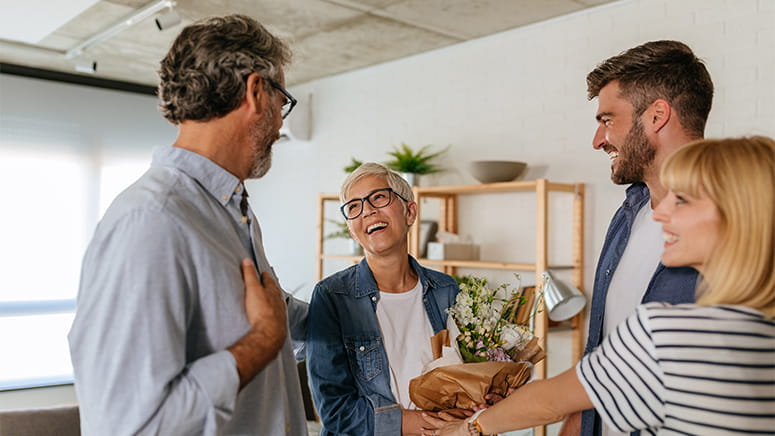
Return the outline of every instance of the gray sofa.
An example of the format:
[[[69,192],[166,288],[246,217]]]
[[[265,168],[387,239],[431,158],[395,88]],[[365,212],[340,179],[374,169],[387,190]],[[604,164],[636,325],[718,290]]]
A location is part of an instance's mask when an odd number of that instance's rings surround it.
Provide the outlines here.
[[[49,408],[0,411],[0,436],[80,436],[80,420],[77,406]]]

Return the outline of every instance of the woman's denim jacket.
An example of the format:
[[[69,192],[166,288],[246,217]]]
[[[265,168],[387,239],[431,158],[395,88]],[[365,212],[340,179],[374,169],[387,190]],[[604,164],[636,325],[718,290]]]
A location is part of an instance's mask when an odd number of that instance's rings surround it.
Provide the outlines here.
[[[390,386],[390,373],[383,339],[375,310],[381,296],[365,258],[360,263],[326,278],[315,287],[310,303],[306,347],[309,378],[314,402],[323,425],[321,436],[332,435],[401,435],[401,408],[394,398]],[[446,328],[447,315],[445,310],[453,304],[460,288],[451,276],[422,267],[409,255],[409,263],[417,273],[422,286],[424,307],[435,333]],[[429,338],[415,338],[419,341],[429,341]]]

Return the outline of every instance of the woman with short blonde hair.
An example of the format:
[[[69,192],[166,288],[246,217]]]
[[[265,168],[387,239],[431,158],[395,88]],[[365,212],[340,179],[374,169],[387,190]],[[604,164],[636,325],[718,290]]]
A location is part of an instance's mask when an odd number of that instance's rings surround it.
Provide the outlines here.
[[[418,435],[424,424],[422,413],[437,414],[418,410],[409,396],[409,380],[420,375],[424,366],[434,359],[429,339],[447,326],[447,310],[455,301],[459,288],[453,277],[421,266],[408,252],[407,234],[417,218],[417,205],[410,185],[396,173],[377,163],[364,163],[346,178],[341,187],[341,210],[351,236],[364,248],[365,256],[358,264],[325,278],[315,286],[310,303],[306,346],[309,377],[315,404],[323,426],[321,436],[333,435],[372,436]],[[469,411],[451,410],[446,413],[461,416],[471,415]]]

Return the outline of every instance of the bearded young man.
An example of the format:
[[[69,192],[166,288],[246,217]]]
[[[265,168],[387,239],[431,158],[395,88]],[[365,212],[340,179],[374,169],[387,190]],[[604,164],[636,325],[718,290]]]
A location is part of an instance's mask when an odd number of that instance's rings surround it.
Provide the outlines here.
[[[706,121],[712,104],[713,86],[708,70],[687,45],[677,41],[652,41],[628,50],[603,62],[587,75],[588,99],[598,98],[598,109],[596,115],[598,126],[593,139],[593,148],[607,153],[611,160],[611,179],[616,184],[628,184],[625,201],[612,218],[596,270],[585,354],[595,349],[615,326],[626,319],[640,303],[659,301],[675,304],[693,302],[697,274],[692,268],[667,268],[659,261],[664,241],[660,224],[653,220],[652,211],[667,194],[659,179],[659,170],[666,157],[690,141],[703,138]],[[568,418],[561,431],[561,435],[622,435],[603,424],[598,414],[592,409]]]
[[[253,19],[235,15],[201,21],[184,28],[161,63],[159,93],[163,116],[179,128],[175,144],[155,150],[150,170],[115,199],[99,225],[84,257],[76,316],[69,337],[83,434],[306,435],[307,429],[299,381],[289,336],[302,341],[305,336],[307,305],[283,292],[265,255],[258,222],[248,206],[244,180],[262,177],[271,166],[271,149],[295,100],[283,89],[284,69],[290,58],[289,48]],[[244,282],[256,285],[246,292],[244,288]]]

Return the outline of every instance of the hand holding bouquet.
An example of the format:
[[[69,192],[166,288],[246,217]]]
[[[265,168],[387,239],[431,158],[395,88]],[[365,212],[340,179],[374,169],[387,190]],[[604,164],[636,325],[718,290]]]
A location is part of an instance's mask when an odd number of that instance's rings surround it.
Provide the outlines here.
[[[448,335],[452,346],[440,354],[444,356],[430,363],[423,374],[410,382],[410,397],[419,408],[427,410],[439,410],[451,408],[470,409],[485,402],[485,396],[489,393],[505,396],[510,388],[515,388],[525,383],[530,377],[533,365],[543,359],[545,354],[538,345],[538,340],[528,326],[530,318],[535,316],[533,303],[537,297],[533,287],[517,289],[504,284],[496,288],[489,287],[485,279],[473,277],[459,279],[460,292],[454,305],[449,308]]]

